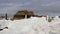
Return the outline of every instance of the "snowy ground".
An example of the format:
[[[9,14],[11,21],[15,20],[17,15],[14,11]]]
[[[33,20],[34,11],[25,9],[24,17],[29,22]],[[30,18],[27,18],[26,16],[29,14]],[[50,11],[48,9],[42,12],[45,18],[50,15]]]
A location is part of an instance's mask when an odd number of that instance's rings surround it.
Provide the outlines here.
[[[0,27],[1,29],[7,26],[8,28],[9,29],[5,29],[1,31],[0,30],[0,34],[60,34],[60,19],[56,17],[57,18],[53,18],[55,19],[51,22],[48,22],[45,17],[40,18],[34,17],[32,17],[28,19],[16,20],[13,21],[9,20],[0,20]]]

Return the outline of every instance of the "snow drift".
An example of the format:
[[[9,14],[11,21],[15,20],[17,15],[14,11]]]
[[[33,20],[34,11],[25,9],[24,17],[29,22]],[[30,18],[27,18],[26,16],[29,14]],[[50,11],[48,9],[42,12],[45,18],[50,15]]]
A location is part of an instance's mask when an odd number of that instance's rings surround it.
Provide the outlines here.
[[[45,17],[40,18],[34,17],[32,17],[28,19],[16,20],[13,21],[9,20],[0,20],[0,28],[4,30],[0,31],[0,34],[60,34],[60,26],[59,28],[60,24],[60,19],[57,17],[56,16],[52,22],[48,22]],[[4,27],[8,27],[8,29],[3,29]]]

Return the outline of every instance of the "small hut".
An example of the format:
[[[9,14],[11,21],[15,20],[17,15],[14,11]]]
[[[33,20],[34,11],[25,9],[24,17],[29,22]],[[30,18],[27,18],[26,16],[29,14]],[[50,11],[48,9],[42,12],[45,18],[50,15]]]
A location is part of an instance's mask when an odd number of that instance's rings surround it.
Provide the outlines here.
[[[23,11],[19,11],[14,15],[13,19],[19,19],[30,18],[30,17],[35,15],[34,14],[32,11],[22,10]]]

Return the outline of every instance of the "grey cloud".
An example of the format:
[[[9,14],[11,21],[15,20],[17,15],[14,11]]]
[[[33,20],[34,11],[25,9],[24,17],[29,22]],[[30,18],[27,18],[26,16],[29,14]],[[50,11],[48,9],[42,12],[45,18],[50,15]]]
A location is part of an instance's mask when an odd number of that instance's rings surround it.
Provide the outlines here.
[[[60,12],[60,0],[0,0],[0,11],[2,11],[2,14],[4,11],[6,11],[5,9],[7,9],[7,11],[8,13],[11,13],[11,12],[13,13],[19,10],[28,9],[28,10],[33,10],[36,14],[39,14],[39,15],[59,15]],[[10,4],[10,3],[12,3]],[[4,9],[4,8],[6,8]],[[1,10],[2,9],[2,10]]]
[[[0,0],[0,3],[24,3],[32,0]]]

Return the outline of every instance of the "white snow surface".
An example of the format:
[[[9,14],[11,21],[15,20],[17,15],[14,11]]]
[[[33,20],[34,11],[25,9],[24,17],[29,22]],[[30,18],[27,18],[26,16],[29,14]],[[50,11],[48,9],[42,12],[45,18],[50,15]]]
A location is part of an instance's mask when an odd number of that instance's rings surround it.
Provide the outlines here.
[[[5,27],[8,27],[8,29],[3,29],[1,32],[0,30],[0,34],[60,34],[60,18],[56,17],[55,18],[52,22],[48,22],[45,17],[40,18],[36,17],[32,17],[28,19],[15,20],[14,21],[8,20],[0,20],[0,27],[1,29]]]

